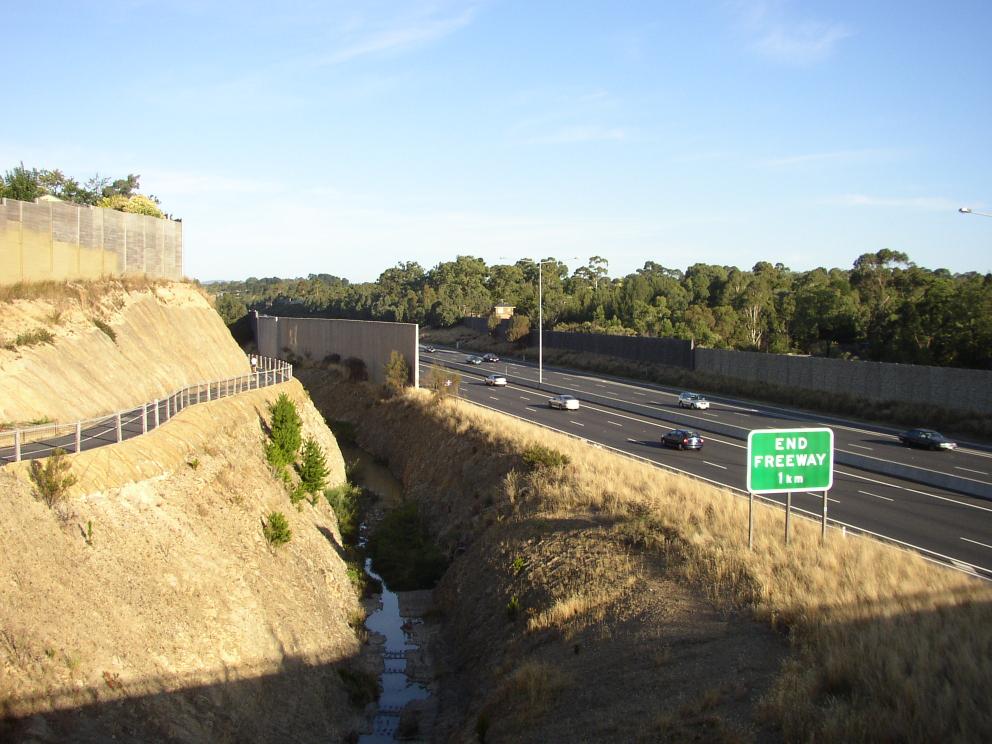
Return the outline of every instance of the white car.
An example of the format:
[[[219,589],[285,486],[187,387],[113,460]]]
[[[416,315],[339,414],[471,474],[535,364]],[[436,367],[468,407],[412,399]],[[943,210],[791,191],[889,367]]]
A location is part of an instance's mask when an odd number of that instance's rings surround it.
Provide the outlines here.
[[[493,374],[486,377],[485,381],[487,386],[507,386],[507,379],[501,375]]]
[[[573,396],[565,394],[552,397],[548,400],[549,407],[554,408],[568,410],[578,410],[580,406],[579,400]]]
[[[466,357],[465,362],[469,364],[478,365],[482,365],[482,358],[474,355],[470,355]]]
[[[679,395],[678,404],[680,408],[686,408],[704,410],[710,408],[710,403],[700,394],[688,392],[684,392]]]

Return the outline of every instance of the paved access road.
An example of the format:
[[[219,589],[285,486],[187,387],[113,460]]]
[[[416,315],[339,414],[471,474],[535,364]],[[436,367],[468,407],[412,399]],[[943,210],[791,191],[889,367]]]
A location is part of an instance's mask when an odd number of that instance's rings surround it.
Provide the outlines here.
[[[536,368],[513,361],[476,366],[463,364],[465,353],[439,349],[435,354],[422,353],[422,363],[441,363],[462,373],[462,395],[469,400],[623,451],[741,492],[745,488],[746,434],[750,428],[788,428],[829,425],[834,430],[837,449],[868,439],[886,442],[891,434],[780,409],[760,407],[717,398],[710,412],[680,410],[675,402],[677,391],[573,371],[545,370],[545,390],[536,389]],[[992,502],[846,466],[836,465],[834,483],[828,501],[830,522],[879,535],[931,553],[942,559],[970,564],[992,577]],[[612,395],[627,404],[635,398],[648,398],[635,412],[585,401],[579,411],[551,410],[547,405],[548,396],[565,391],[581,399],[589,391],[601,399]],[[659,441],[664,432],[681,425],[689,415],[698,422],[694,426],[707,440],[701,452],[663,449]],[[708,413],[723,421],[739,420],[743,438],[707,433]],[[822,507],[821,493],[795,492],[792,506],[817,517]],[[483,377],[494,372],[505,374],[511,383],[504,389],[485,386]],[[906,451],[907,456],[940,459],[959,454]],[[977,449],[963,456],[992,464],[989,453]],[[774,495],[768,498],[784,504],[785,495]]]

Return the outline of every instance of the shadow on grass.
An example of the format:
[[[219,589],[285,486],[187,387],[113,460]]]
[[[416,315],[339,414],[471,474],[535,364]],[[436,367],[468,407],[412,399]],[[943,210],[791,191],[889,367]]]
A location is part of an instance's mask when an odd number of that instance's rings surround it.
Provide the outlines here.
[[[214,671],[215,682],[196,683],[181,675],[169,675],[128,681],[107,670],[97,686],[55,688],[45,695],[13,695],[0,702],[0,742],[138,742],[293,741],[304,742],[357,741],[357,730],[363,725],[362,708],[368,701],[357,696],[351,679],[371,677],[350,657],[334,663],[312,664],[295,657],[286,657],[277,670],[257,671],[248,665],[224,667]]]

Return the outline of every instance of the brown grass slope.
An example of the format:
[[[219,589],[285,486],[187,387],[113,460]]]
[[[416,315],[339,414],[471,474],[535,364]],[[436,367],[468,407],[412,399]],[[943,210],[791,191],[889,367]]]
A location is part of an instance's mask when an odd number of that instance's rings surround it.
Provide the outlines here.
[[[360,645],[351,627],[360,609],[335,545],[340,543],[336,522],[326,503],[295,509],[264,458],[262,424],[277,393],[287,392],[295,401],[304,421],[304,434],[314,436],[328,455],[334,484],[344,480],[344,465],[338,448],[298,382],[289,383],[186,409],[168,425],[143,437],[69,458],[80,482],[71,490],[69,518],[64,521],[32,495],[26,464],[0,469],[0,722],[0,739],[52,741],[160,740],[199,741],[338,741],[360,725],[336,669],[354,659]],[[294,537],[288,544],[273,550],[262,535],[262,519],[274,509],[287,515]]]
[[[46,420],[68,422],[138,405],[189,384],[247,373],[250,369],[244,353],[238,348],[208,298],[193,284],[128,280],[23,286],[17,293],[9,288],[0,297],[0,424]],[[16,345],[18,337],[40,331],[52,334],[53,342]],[[97,320],[113,333],[115,340],[97,325]]]
[[[975,741],[992,739],[992,715],[985,701],[992,682],[992,587],[872,541],[830,533],[827,548],[820,549],[818,526],[798,521],[790,547],[782,545],[782,512],[767,507],[757,510],[755,551],[746,546],[746,503],[726,493],[460,402],[437,405],[420,392],[379,404],[327,379],[326,372],[303,370],[302,379],[325,415],[355,421],[363,445],[385,458],[429,516],[442,544],[457,556],[437,592],[445,612],[450,652],[440,726],[452,740],[465,741],[484,731],[486,741],[722,740],[740,738],[835,741]],[[520,454],[537,444],[549,446],[572,459],[568,468],[529,472]]]

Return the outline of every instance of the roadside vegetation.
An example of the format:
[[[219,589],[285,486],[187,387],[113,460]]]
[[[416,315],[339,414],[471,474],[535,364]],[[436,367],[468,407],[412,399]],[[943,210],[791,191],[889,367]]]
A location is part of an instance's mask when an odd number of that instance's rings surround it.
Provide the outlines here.
[[[682,602],[723,612],[722,634],[745,633],[749,623],[777,637],[784,663],[771,650],[747,653],[719,677],[695,681],[698,666],[681,666],[686,641],[637,646],[628,664],[596,682],[601,704],[620,686],[614,706],[635,705],[638,689],[673,679],[670,699],[658,691],[637,711],[655,710],[636,721],[603,722],[620,738],[749,739],[768,726],[787,741],[979,741],[992,736],[992,715],[984,701],[992,676],[987,659],[992,640],[992,587],[959,572],[929,564],[915,554],[832,530],[821,547],[818,525],[794,519],[792,544],[782,544],[783,512],[763,505],[757,509],[755,550],[747,548],[747,503],[731,493],[590,447],[572,439],[452,399],[438,404],[417,390],[389,400],[329,381],[326,370],[299,370],[324,415],[350,419],[403,474],[418,513],[446,555],[476,551],[472,560],[453,562],[436,590],[467,649],[471,638],[494,647],[477,665],[499,664],[501,685],[465,667],[474,689],[467,714],[474,737],[512,739],[515,732],[556,731],[591,720],[577,700],[590,681],[582,659],[596,659],[597,670],[623,651],[623,638],[667,627],[706,625],[701,616],[635,620],[662,586],[668,615]],[[749,675],[767,659],[774,661],[775,676],[765,683]],[[545,449],[567,459],[567,466],[545,467]],[[706,663],[717,669],[727,661],[722,651]],[[596,648],[607,645],[612,654],[598,658]],[[756,630],[748,644],[767,643]]]

